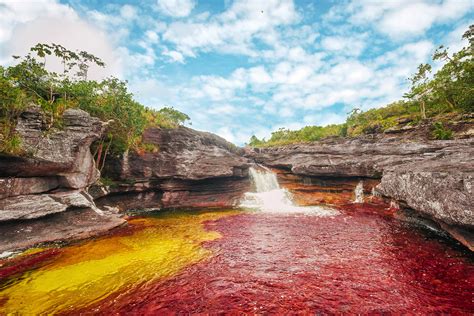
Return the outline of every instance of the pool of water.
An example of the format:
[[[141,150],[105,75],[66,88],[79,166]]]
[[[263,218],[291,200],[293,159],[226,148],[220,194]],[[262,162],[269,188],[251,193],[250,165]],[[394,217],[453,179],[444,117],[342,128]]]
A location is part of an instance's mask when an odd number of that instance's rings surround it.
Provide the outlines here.
[[[269,213],[234,211],[215,211],[164,213],[152,216],[131,218],[127,227],[116,230],[113,234],[63,247],[33,249],[14,259],[0,261],[0,313],[38,314],[43,313],[75,314],[79,313],[112,314],[231,313],[290,313],[294,312],[353,313],[474,313],[473,295],[474,289],[474,259],[471,253],[452,242],[394,219],[381,205],[361,204],[348,204],[330,216],[319,216],[312,214]]]

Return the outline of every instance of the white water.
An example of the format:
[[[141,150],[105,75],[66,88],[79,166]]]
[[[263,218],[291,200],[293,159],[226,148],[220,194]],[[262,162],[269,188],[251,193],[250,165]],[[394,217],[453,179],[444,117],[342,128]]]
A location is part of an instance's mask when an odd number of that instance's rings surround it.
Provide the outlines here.
[[[326,207],[312,206],[308,207],[298,206],[293,203],[291,193],[287,190],[280,187],[275,173],[264,167],[260,166],[257,168],[250,167],[249,171],[250,177],[254,184],[256,192],[249,192],[245,193],[244,197],[240,204],[240,207],[256,210],[261,212],[282,213],[300,213],[321,216],[333,216],[338,214],[338,211]]]
[[[363,182],[361,179],[357,185],[354,191],[355,199],[354,198],[354,203],[363,203],[364,201],[364,191]]]

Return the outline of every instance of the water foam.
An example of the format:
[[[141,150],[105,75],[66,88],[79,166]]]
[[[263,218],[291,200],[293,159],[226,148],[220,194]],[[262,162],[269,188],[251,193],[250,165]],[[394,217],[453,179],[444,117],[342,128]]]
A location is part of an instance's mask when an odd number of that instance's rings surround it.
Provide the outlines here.
[[[364,191],[363,182],[361,179],[355,188],[354,192],[355,200],[354,198],[354,203],[364,203]]]
[[[314,215],[319,216],[333,216],[339,214],[336,210],[330,208],[317,206],[299,206],[294,203],[290,192],[279,185],[276,174],[266,167],[260,166],[252,167],[249,170],[250,177],[255,187],[255,192],[249,192],[245,193],[244,197],[240,204],[240,207],[268,213],[280,213],[284,214],[291,213],[297,213]]]

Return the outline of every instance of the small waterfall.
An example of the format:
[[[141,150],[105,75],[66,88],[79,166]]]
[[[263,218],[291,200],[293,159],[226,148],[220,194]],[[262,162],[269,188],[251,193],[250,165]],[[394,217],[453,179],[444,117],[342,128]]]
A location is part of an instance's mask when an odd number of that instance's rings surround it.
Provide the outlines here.
[[[267,167],[260,166],[261,171],[254,168],[250,168],[249,171],[250,176],[255,186],[257,193],[267,192],[275,190],[280,190],[280,187],[277,178],[276,174],[272,172]]]
[[[278,182],[276,174],[267,168],[262,166],[252,167],[249,170],[250,177],[255,187],[255,192],[249,192],[245,193],[244,197],[240,204],[240,207],[264,212],[279,213],[302,213],[323,216],[333,216],[339,214],[336,210],[324,207],[315,206],[307,207],[298,206],[293,203],[291,194],[288,190],[281,188]]]
[[[361,179],[355,188],[354,193],[355,197],[354,199],[354,203],[363,203],[364,201],[364,191],[363,182]]]

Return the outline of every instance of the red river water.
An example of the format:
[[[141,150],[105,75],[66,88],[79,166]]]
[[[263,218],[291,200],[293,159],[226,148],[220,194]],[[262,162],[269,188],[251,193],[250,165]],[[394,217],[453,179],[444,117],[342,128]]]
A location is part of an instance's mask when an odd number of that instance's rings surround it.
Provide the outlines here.
[[[204,244],[215,253],[212,257],[186,268],[177,275],[166,280],[144,284],[130,292],[117,294],[84,311],[102,314],[126,314],[154,315],[200,313],[227,314],[287,314],[342,313],[467,314],[474,313],[474,267],[472,255],[459,246],[401,222],[383,213],[380,206],[364,204],[353,204],[343,208],[340,215],[332,217],[320,217],[304,215],[286,215],[246,213],[227,217],[206,224],[208,229],[217,230],[223,237]]]
[[[340,314],[474,314],[474,254],[453,241],[394,218],[385,204],[349,203],[336,210],[323,207],[303,207],[294,205],[287,191],[279,187],[275,174],[252,169],[251,174],[256,184],[256,191],[247,193],[241,205],[258,211],[216,211],[160,213],[146,217],[129,218],[129,225],[108,235],[67,246],[31,249],[11,260],[0,260],[0,315],[21,314],[174,315],[179,314]],[[355,191],[356,201],[363,202],[362,192]]]

